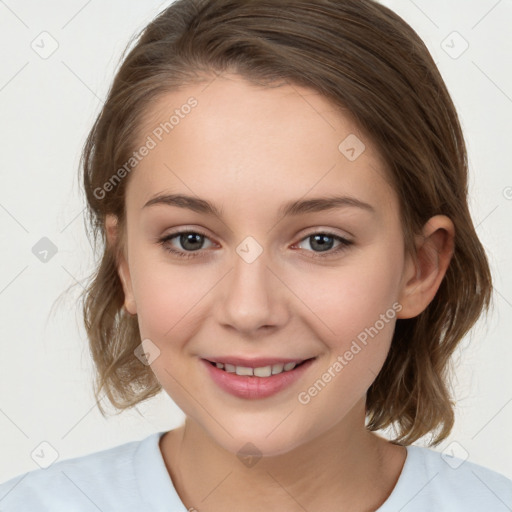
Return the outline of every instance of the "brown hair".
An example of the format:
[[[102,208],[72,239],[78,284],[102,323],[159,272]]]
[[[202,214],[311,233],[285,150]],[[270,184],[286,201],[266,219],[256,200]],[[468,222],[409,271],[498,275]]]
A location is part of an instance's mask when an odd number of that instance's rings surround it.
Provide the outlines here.
[[[124,242],[110,249],[105,234],[105,216],[111,213],[116,215],[123,233],[127,176],[106,193],[104,186],[136,149],[142,121],[153,101],[166,91],[205,79],[213,73],[234,72],[249,80],[268,85],[282,81],[312,88],[351,114],[380,152],[399,200],[406,250],[413,255],[414,237],[432,215],[444,214],[453,221],[456,234],[454,255],[434,300],[415,318],[397,320],[390,351],[384,366],[367,392],[367,429],[375,430],[392,426],[399,430],[394,442],[408,444],[437,429],[432,445],[440,443],[450,432],[455,418],[448,383],[450,355],[491,301],[491,277],[486,255],[476,233],[467,204],[467,157],[465,143],[455,107],[439,72],[424,43],[412,28],[391,10],[371,0],[178,0],[165,9],[142,31],[117,72],[105,104],[88,137],[82,155],[83,178],[88,205],[88,220],[93,232],[94,244],[101,241],[102,260],[83,295],[83,316],[96,369],[95,394],[98,399],[102,390],[118,410],[129,408],[162,390],[152,371],[133,355],[141,341],[137,318],[123,313],[124,294],[115,264]]]

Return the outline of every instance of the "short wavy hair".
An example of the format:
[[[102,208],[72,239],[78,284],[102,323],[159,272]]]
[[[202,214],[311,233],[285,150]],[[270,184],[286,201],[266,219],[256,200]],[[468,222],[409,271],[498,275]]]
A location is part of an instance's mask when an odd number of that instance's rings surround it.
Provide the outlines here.
[[[367,428],[372,431],[393,426],[398,435],[391,442],[409,444],[429,433],[434,435],[429,445],[436,445],[449,435],[455,421],[450,386],[450,359],[457,345],[491,303],[492,282],[487,257],[474,229],[467,202],[468,163],[465,143],[458,116],[446,86],[426,46],[412,28],[394,12],[373,0],[177,0],[165,9],[128,44],[105,103],[90,132],[83,149],[80,166],[87,203],[86,230],[102,256],[81,297],[84,321],[96,372],[94,386],[96,399],[104,391],[110,402],[119,412],[157,394],[162,389],[150,367],[141,363],[134,353],[141,343],[137,317],[123,311],[124,295],[116,264],[124,246],[122,232],[125,226],[125,192],[129,175],[106,193],[104,185],[141,144],[138,139],[145,113],[159,96],[187,84],[197,83],[213,73],[234,72],[250,81],[269,86],[282,81],[316,90],[341,109],[352,114],[362,132],[374,143],[386,163],[388,176],[398,196],[406,251],[414,256],[414,238],[432,215],[443,214],[452,219],[456,231],[454,254],[436,296],[423,312],[412,319],[398,319],[387,360],[366,394]],[[107,241],[105,221],[107,213],[116,215],[122,233],[117,245],[110,247]]]

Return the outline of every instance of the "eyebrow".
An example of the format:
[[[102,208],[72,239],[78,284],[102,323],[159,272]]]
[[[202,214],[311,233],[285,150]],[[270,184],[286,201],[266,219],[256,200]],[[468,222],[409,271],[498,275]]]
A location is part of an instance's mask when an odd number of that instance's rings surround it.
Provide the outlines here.
[[[291,216],[296,216],[301,214],[321,212],[338,208],[352,207],[362,209],[372,213],[376,213],[375,208],[369,204],[354,197],[348,196],[328,196],[302,200],[293,200],[282,205],[279,209],[278,213],[284,217]],[[214,215],[220,218],[223,216],[223,208],[219,209],[213,204],[203,199],[191,196],[180,194],[160,194],[146,202],[143,208],[149,207],[155,205],[166,205],[189,209],[198,213]]]

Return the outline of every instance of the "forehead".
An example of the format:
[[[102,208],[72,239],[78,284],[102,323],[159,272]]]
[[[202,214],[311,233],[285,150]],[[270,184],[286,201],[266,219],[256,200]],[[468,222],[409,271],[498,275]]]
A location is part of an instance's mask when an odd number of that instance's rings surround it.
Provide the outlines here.
[[[226,207],[268,209],[275,201],[277,209],[283,201],[310,195],[347,193],[383,208],[396,201],[393,191],[386,180],[385,165],[373,144],[360,130],[349,113],[343,111],[314,90],[293,84],[269,87],[255,85],[236,75],[222,75],[205,82],[191,85],[166,93],[153,102],[143,118],[139,136],[140,145],[152,146],[132,173],[127,193],[127,204],[139,209],[154,195],[163,192],[184,193],[226,203]]]

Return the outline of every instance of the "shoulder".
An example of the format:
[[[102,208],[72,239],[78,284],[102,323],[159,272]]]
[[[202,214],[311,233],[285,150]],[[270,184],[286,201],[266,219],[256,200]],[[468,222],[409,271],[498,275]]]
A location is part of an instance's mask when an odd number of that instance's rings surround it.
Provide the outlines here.
[[[112,509],[126,503],[128,510],[137,500],[137,491],[133,460],[141,445],[154,436],[154,434],[145,440],[130,442],[90,454],[56,462],[46,469],[37,469],[18,476],[0,484],[0,511],[5,512],[17,512],[22,510],[47,511],[57,512],[71,509],[76,512]]]
[[[413,511],[417,512],[431,510],[455,512],[459,511],[470,512],[479,512],[492,510],[493,512],[510,511],[512,507],[512,481],[499,473],[470,461],[431,449],[417,446],[407,446],[408,454],[400,477],[389,501],[395,506],[400,502],[400,510],[407,512]],[[383,512],[389,508],[382,508]]]

